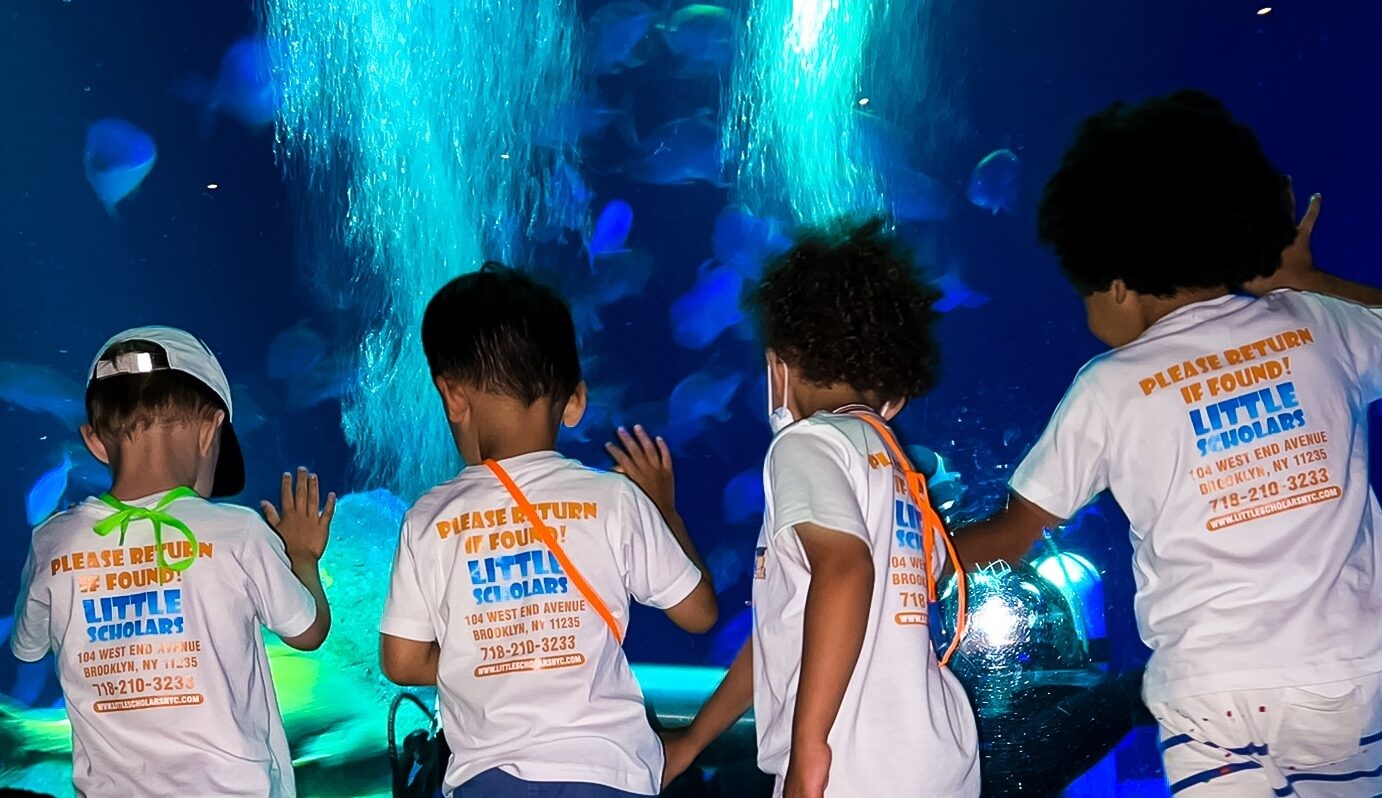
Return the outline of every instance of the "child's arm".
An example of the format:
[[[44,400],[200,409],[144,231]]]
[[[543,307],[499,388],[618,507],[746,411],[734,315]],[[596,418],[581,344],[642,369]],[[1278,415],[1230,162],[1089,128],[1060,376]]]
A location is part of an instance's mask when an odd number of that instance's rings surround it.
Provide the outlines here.
[[[753,644],[751,638],[745,644],[727,671],[721,683],[687,727],[663,731],[661,735],[664,744],[665,764],[662,783],[664,787],[690,767],[697,756],[751,708],[753,696]]]
[[[1063,521],[1012,491],[1006,508],[985,520],[959,530],[954,537],[955,548],[960,561],[968,571],[998,561],[1015,562],[1021,559],[1042,535],[1043,530],[1059,526]]]
[[[408,519],[405,518],[394,555],[389,588],[380,625],[380,664],[382,672],[391,681],[402,686],[434,686],[437,682],[440,650],[435,627],[428,608],[428,599],[420,581]]]
[[[51,651],[50,631],[51,608],[46,596],[46,590],[35,590],[35,584],[41,574],[35,562],[35,553],[31,543],[20,581],[20,589],[12,624],[8,631],[10,649],[16,658],[24,662],[38,662]]]
[[[305,468],[299,468],[295,490],[291,474],[284,473],[281,484],[282,514],[268,501],[260,503],[266,519],[283,540],[293,573],[315,600],[316,614],[312,625],[301,634],[282,638],[284,643],[295,649],[309,651],[319,648],[326,638],[331,626],[331,612],[320,578],[318,565],[329,539],[329,527],[335,508],[336,498],[334,493],[328,493],[325,508],[321,509],[318,478],[316,474],[309,474]]]
[[[786,796],[822,796],[829,776],[831,754],[827,741],[860,652],[868,619],[874,576],[872,557],[867,544],[861,538],[807,523],[794,527],[810,566],[811,578],[806,601],[801,672],[794,716],[791,752],[784,790]]]
[[[1319,211],[1321,199],[1317,193],[1312,198],[1299,226],[1296,241],[1282,253],[1282,266],[1272,275],[1252,281],[1244,286],[1244,290],[1258,296],[1280,289],[1291,289],[1322,294],[1374,307],[1382,306],[1382,288],[1365,285],[1331,275],[1317,268],[1310,250],[1310,239]]]
[[[717,621],[718,609],[710,573],[702,561],[675,506],[675,486],[670,452],[665,441],[660,436],[655,441],[637,424],[632,435],[622,427],[617,431],[623,446],[610,443],[605,446],[617,463],[615,470],[626,475],[653,501],[683,552],[701,574],[701,581],[685,599],[665,611],[668,618],[686,631],[698,634],[709,630]]]
[[[382,671],[389,680],[401,686],[434,686],[437,682],[438,664],[440,649],[436,641],[424,642],[397,637],[387,634],[381,634],[380,658]]]

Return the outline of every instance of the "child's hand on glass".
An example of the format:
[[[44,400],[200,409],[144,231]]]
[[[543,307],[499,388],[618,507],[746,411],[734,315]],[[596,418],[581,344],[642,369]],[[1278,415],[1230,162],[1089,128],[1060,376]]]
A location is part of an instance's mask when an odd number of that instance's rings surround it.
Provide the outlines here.
[[[635,425],[633,434],[621,426],[617,431],[620,443],[606,443],[606,448],[616,462],[615,471],[626,475],[647,494],[665,515],[675,512],[674,476],[670,451],[663,437],[651,438],[641,425]]]
[[[329,529],[336,503],[336,496],[333,492],[327,495],[325,507],[321,508],[318,478],[315,473],[309,473],[305,467],[299,467],[295,487],[292,474],[284,473],[281,484],[281,512],[268,500],[261,501],[261,508],[267,521],[283,540],[289,557],[309,557],[314,561],[319,560],[323,554],[329,538]]]
[[[1320,210],[1321,196],[1317,193],[1311,197],[1307,208],[1298,225],[1295,239],[1282,253],[1281,264],[1277,271],[1270,275],[1253,280],[1243,286],[1248,293],[1259,296],[1281,288],[1293,288],[1301,290],[1310,285],[1311,276],[1316,269],[1310,247],[1311,235]],[[1296,208],[1294,194],[1290,193],[1289,200],[1293,216]]]

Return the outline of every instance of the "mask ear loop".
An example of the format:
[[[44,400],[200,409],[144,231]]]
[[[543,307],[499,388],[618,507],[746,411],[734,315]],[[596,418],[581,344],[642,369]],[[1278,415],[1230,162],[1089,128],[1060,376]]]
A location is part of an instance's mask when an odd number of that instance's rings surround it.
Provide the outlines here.
[[[926,574],[927,580],[928,601],[933,604],[938,601],[936,578],[932,570],[935,537],[940,537],[944,543],[948,560],[955,569],[958,602],[955,633],[948,647],[939,660],[940,666],[947,666],[958,647],[967,626],[967,588],[964,570],[952,541],[938,515],[930,504],[924,476],[913,467],[887,425],[870,414],[859,413],[858,416],[875,429],[888,447],[896,465],[905,473],[909,494],[920,512],[923,529],[923,551],[927,566]]]

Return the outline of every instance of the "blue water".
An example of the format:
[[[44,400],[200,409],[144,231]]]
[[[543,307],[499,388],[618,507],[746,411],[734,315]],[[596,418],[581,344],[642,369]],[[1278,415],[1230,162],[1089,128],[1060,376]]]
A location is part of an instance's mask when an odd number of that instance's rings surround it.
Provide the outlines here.
[[[330,389],[338,374],[318,361],[313,341],[278,336],[304,322],[325,342],[328,358],[352,349],[359,322],[337,306],[343,287],[330,285],[331,266],[311,262],[322,252],[275,159],[272,131],[247,125],[228,112],[205,115],[175,91],[191,74],[215,79],[227,47],[255,29],[251,4],[35,0],[0,11],[0,109],[0,365],[0,377],[37,364],[78,384],[96,346],[117,329],[151,322],[186,327],[207,340],[263,418],[240,427],[249,470],[245,504],[272,494],[282,469],[304,463],[340,492],[366,490],[341,429],[341,406]],[[939,388],[899,417],[905,439],[934,448],[969,487],[955,520],[979,517],[999,503],[1007,473],[1030,445],[1078,367],[1102,348],[1085,329],[1081,303],[1035,240],[1034,215],[1040,189],[1080,119],[1117,99],[1135,100],[1187,86],[1208,90],[1257,131],[1270,158],[1293,177],[1299,194],[1324,193],[1324,211],[1314,242],[1317,261],[1343,276],[1374,279],[1382,163],[1376,155],[1382,9],[1370,2],[1286,2],[1259,16],[1260,2],[1180,0],[1158,3],[988,1],[938,5],[932,69],[952,113],[913,120],[935,144],[918,167],[961,197],[945,221],[917,225],[923,264],[936,278],[953,269],[988,303],[946,313],[937,331],[944,357]],[[616,409],[682,441],[677,459],[679,503],[703,554],[720,551],[717,568],[744,573],[756,523],[725,523],[721,496],[729,480],[760,462],[767,443],[760,356],[750,336],[730,330],[702,351],[676,345],[669,318],[671,304],[694,286],[727,192],[711,184],[648,185],[617,166],[635,151],[613,130],[587,144],[586,160],[601,166],[583,174],[597,211],[613,198],[627,201],[634,215],[626,246],[652,260],[645,286],[599,311],[603,328],[584,341],[592,389],[625,387]],[[0,402],[0,442],[10,464],[0,471],[0,521],[10,542],[0,554],[0,607],[13,601],[27,533],[25,494],[79,442],[74,429],[50,415]],[[1107,640],[1093,648],[1099,669],[1133,671],[1147,659],[1132,621],[1126,521],[1106,499],[1095,514],[1059,540],[1100,569]],[[597,83],[608,107],[625,103],[639,132],[719,107],[723,82],[714,75],[685,75],[665,52]],[[157,164],[110,215],[87,183],[82,154],[88,124],[110,115],[130,120],[158,142]],[[1142,726],[1090,771],[1069,795],[1163,795],[1152,729]],[[693,433],[666,416],[666,400],[683,378],[708,368],[743,377],[724,417]],[[718,658],[714,633],[697,639],[678,633],[656,612],[637,613],[627,649],[635,661],[702,664]],[[1016,152],[1023,172],[1011,213],[994,215],[961,199],[973,166],[998,148]],[[20,685],[36,707],[58,699],[57,684],[25,682],[7,652],[0,655],[0,690]],[[602,466],[607,430],[592,422],[588,440],[563,439],[565,452]],[[749,579],[740,577],[721,592],[723,626],[748,599]],[[590,268],[578,246],[549,249],[567,259],[540,264],[545,272]],[[281,379],[271,378],[270,350],[276,338],[291,356],[271,367]],[[89,478],[61,498],[72,502],[96,484]],[[579,10],[589,19],[603,3],[585,0]],[[1021,745],[1037,752],[1047,741],[1032,738]]]

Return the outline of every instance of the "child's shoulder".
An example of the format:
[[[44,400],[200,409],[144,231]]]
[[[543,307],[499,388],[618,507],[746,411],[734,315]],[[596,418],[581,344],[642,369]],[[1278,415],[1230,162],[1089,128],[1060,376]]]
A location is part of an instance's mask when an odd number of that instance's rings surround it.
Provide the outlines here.
[[[579,461],[563,457],[553,457],[537,467],[511,471],[512,477],[531,494],[530,501],[539,502],[549,499],[573,500],[587,498],[591,501],[616,498],[626,495],[640,494],[631,481],[622,475],[585,465]],[[449,513],[461,505],[467,512],[484,511],[485,505],[497,502],[506,506],[513,504],[503,486],[484,466],[469,466],[454,478],[434,487],[418,498],[406,512],[405,517],[409,526],[426,525],[443,513]]]
[[[864,420],[850,413],[818,413],[791,425],[775,437],[770,446],[770,455],[788,456],[808,450],[830,450],[847,455],[851,453],[866,457],[874,444],[877,434]]]

